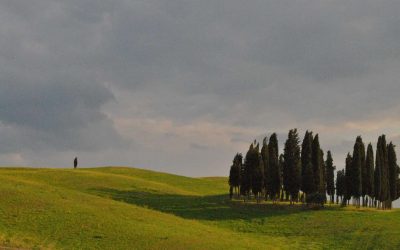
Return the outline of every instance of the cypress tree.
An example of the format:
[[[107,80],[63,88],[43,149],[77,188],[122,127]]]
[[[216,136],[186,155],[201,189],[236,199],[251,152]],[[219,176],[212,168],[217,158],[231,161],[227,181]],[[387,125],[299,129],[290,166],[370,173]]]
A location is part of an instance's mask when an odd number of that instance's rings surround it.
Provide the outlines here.
[[[388,153],[385,134],[384,136],[383,134],[381,137],[381,146],[382,150],[381,161],[381,198],[383,203],[383,209],[387,209],[391,203],[390,193],[389,178],[389,172],[388,157]]]
[[[372,206],[372,201],[374,197],[374,154],[371,142],[367,147],[366,164],[366,174],[365,181],[363,181],[363,189],[369,197],[369,206]]]
[[[336,187],[336,194],[337,198],[336,202],[338,205],[339,201],[339,197],[342,201],[343,203],[346,188],[345,171],[346,170],[339,170],[338,172],[337,170]]]
[[[324,158],[324,153],[322,149],[320,149],[320,156],[321,154],[320,162],[321,160],[320,165],[321,168],[320,173],[321,175],[320,178],[321,181],[320,186],[318,191],[324,198],[326,202],[326,168]]]
[[[260,195],[262,192],[264,185],[263,180],[264,182],[264,169],[263,162],[261,156],[259,152],[259,144],[257,144],[253,151],[254,163],[254,173],[252,183],[252,191],[258,203],[260,200]]]
[[[301,183],[301,164],[300,151],[299,140],[298,136],[297,129],[293,129],[289,131],[288,138],[285,144],[283,159],[284,157],[283,168],[283,183],[285,191],[290,195],[290,200],[291,204],[298,199],[298,194],[300,189]]]
[[[229,185],[235,190],[235,194],[238,195],[239,193],[240,180],[240,176],[242,164],[242,155],[238,153],[234,156],[233,163],[230,170],[229,181]]]
[[[334,203],[335,188],[334,177],[334,172],[336,168],[337,167],[333,166],[333,160],[332,156],[331,151],[329,151],[327,152],[326,167],[326,174],[327,192],[330,197],[331,203]]]
[[[366,197],[368,189],[368,182],[366,164],[366,154],[365,145],[362,140],[361,136],[359,137],[360,143],[360,151],[361,169],[361,193],[363,204],[363,206],[366,206]]]
[[[390,195],[391,201],[389,205],[389,208],[391,208],[391,202],[397,199],[397,188],[398,172],[397,158],[395,150],[395,147],[392,142],[388,145],[388,157],[389,177],[389,185]]]
[[[306,195],[309,194],[316,192],[316,188],[314,178],[314,171],[312,163],[312,145],[313,139],[312,132],[308,132],[307,130],[302,143],[301,157],[302,167],[302,183],[301,188],[302,190]]]
[[[270,195],[269,188],[271,179],[270,175],[269,164],[269,153],[267,141],[267,137],[266,136],[263,140],[263,145],[261,151],[261,155],[263,163],[264,169],[264,183],[265,197],[267,200],[267,196]]]
[[[359,199],[362,194],[361,168],[362,162],[362,143],[363,145],[362,140],[360,136],[358,136],[355,143],[353,151],[352,164],[351,174],[350,176],[352,185],[351,189],[352,191],[351,195],[355,198],[357,207],[359,207],[360,203]]]
[[[279,193],[281,188],[281,172],[279,164],[278,153],[279,152],[278,147],[278,142],[276,133],[273,133],[270,138],[269,141],[268,147],[269,153],[269,160],[270,180],[269,187],[271,199],[275,201],[279,197]]]
[[[323,169],[322,163],[323,161],[319,141],[319,136],[317,133],[313,140],[312,147],[312,159],[314,184],[315,184],[316,192],[320,192],[322,188],[321,188],[323,184],[323,178],[322,167]]]
[[[389,179],[388,153],[387,148],[385,135],[383,135],[378,138],[376,158],[376,172],[375,193],[379,202],[377,207],[384,209],[388,208],[391,202],[390,196]]]
[[[376,150],[375,166],[374,177],[374,193],[376,205],[379,209],[380,208],[380,204],[382,200],[381,197],[381,175],[382,168],[381,164],[382,160],[381,161],[382,156],[381,139],[381,137],[379,137],[378,140]]]
[[[244,160],[242,177],[241,180],[241,186],[240,191],[244,198],[247,196],[250,196],[250,194],[252,186],[252,182],[254,170],[254,156],[253,151],[254,153],[254,148],[253,144],[251,144],[247,153]]]
[[[352,174],[352,157],[349,152],[346,157],[345,174],[345,193],[343,203],[344,201],[343,205],[346,205],[350,199],[352,195],[352,178],[351,180]]]

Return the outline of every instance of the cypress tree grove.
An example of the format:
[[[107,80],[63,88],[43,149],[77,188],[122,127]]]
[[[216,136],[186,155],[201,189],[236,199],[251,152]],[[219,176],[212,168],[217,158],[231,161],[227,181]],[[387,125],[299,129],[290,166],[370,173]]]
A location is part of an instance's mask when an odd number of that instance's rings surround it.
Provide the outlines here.
[[[316,192],[316,191],[312,161],[312,145],[313,139],[312,132],[306,131],[302,144],[301,154],[302,174],[301,172],[302,178],[301,190],[306,194],[304,195],[310,194]]]
[[[265,199],[267,200],[268,195],[270,195],[268,187],[269,187],[271,179],[270,175],[269,164],[269,153],[267,141],[267,137],[266,136],[263,140],[263,145],[261,151],[261,155],[263,163],[264,169],[264,185]]]
[[[332,151],[328,151],[327,153],[327,157],[325,165],[326,165],[326,178],[327,188],[327,192],[330,197],[331,204],[332,203],[334,203],[335,188],[334,177],[334,172],[336,168],[337,167],[333,166],[333,160],[331,152]]]
[[[242,155],[238,153],[234,156],[233,163],[230,170],[229,180],[229,184],[234,190],[237,197],[239,194],[240,181],[240,177],[242,165]]]
[[[378,208],[380,208],[381,200],[381,170],[382,172],[381,161],[382,150],[381,147],[381,139],[379,136],[376,150],[375,166],[374,177],[374,190],[375,206]]]
[[[283,175],[283,183],[286,193],[290,194],[290,203],[292,204],[293,202],[298,200],[298,196],[301,184],[301,164],[300,151],[299,140],[298,136],[297,129],[293,129],[289,131],[288,138],[285,144],[284,150]]]
[[[369,204],[370,208],[373,204],[374,192],[374,154],[371,142],[367,147],[366,164],[366,179],[363,183],[363,191],[364,189],[369,198]]]
[[[279,199],[279,195],[281,187],[281,172],[279,164],[278,153],[278,142],[276,133],[273,133],[270,138],[269,141],[268,147],[269,153],[269,163],[270,177],[269,190],[271,198],[274,202],[278,197]]]

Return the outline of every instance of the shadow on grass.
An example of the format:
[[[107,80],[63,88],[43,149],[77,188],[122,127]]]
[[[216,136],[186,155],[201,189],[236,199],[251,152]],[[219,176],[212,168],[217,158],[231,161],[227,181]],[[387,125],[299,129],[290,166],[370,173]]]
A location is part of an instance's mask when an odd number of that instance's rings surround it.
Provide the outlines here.
[[[304,208],[300,205],[289,206],[288,204],[279,204],[265,203],[257,204],[253,202],[244,203],[241,201],[230,201],[228,195],[197,196],[183,195],[161,194],[148,192],[128,191],[124,191],[113,189],[94,189],[90,191],[102,196],[109,197],[115,200],[124,202],[172,214],[186,219],[207,220],[212,221],[241,219],[246,220],[299,213],[310,211]]]

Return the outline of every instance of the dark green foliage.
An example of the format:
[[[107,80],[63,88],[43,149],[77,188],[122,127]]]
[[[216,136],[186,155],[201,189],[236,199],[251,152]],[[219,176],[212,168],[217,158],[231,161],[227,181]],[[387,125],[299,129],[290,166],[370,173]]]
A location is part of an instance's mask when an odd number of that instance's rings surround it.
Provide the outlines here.
[[[315,186],[314,175],[312,161],[312,145],[313,139],[312,132],[310,132],[306,131],[302,144],[301,154],[302,174],[301,172],[302,178],[302,182],[301,189],[303,192],[307,194],[315,192],[317,190]]]
[[[383,135],[378,138],[376,157],[376,171],[375,190],[376,200],[379,201],[378,207],[385,209],[389,207],[391,202],[390,198],[389,177],[388,155],[385,135]]]
[[[283,166],[283,183],[285,191],[290,194],[290,202],[297,201],[300,188],[301,184],[301,164],[300,151],[299,140],[297,132],[297,128],[289,131],[288,138],[285,144],[283,158],[284,159]]]
[[[264,170],[264,188],[266,192],[266,196],[270,194],[269,193],[268,187],[270,184],[271,179],[270,175],[269,164],[269,153],[267,141],[267,137],[266,136],[263,140],[263,145],[261,151],[261,157],[263,162]]]
[[[345,171],[344,169],[342,170],[337,171],[336,186],[336,193],[337,197],[339,197],[343,200],[344,197],[346,192],[346,184],[345,175]],[[337,202],[338,204],[338,200],[337,198]]]
[[[349,152],[346,157],[345,174],[345,191],[344,200],[348,200],[351,198],[352,194],[352,181],[351,177],[352,163],[352,157]]]
[[[318,192],[321,194],[326,195],[326,168],[324,158],[324,153],[322,149],[320,149],[320,154],[321,156],[320,161],[321,159],[320,165],[321,169],[320,170],[320,180],[321,180]]]
[[[391,201],[393,201],[397,199],[397,182],[399,173],[398,169],[396,152],[395,151],[395,146],[391,142],[388,146],[388,157],[389,177],[389,183],[390,195]]]
[[[276,198],[279,198],[279,195],[281,187],[281,172],[279,164],[278,153],[279,152],[278,147],[278,143],[277,136],[274,132],[274,134],[272,134],[269,140],[268,148],[269,152],[269,159],[270,181],[268,189],[272,200],[276,200]]]
[[[254,173],[254,167],[255,163],[254,156],[253,151],[254,153],[254,148],[253,144],[251,144],[247,153],[244,160],[243,169],[241,176],[241,184],[240,191],[242,195],[249,195],[251,190],[252,184],[252,177]]]
[[[365,194],[372,198],[374,197],[374,154],[372,146],[372,144],[369,144],[367,148],[366,163],[366,168],[365,166],[366,171],[365,182],[363,178],[363,191],[365,191]]]
[[[324,194],[318,193],[314,193],[307,195],[306,200],[307,205],[317,205],[321,207],[323,207],[325,202],[326,202],[326,196]]]
[[[254,149],[253,153],[255,158],[257,158],[256,162],[255,160],[254,173],[252,183],[252,191],[255,196],[256,196],[258,202],[259,200],[260,194],[262,193],[264,186],[264,167],[260,152],[259,151],[259,146],[257,143],[257,145]]]
[[[243,158],[241,154],[237,153],[234,158],[233,161],[233,163],[230,170],[229,179],[229,183],[230,187],[235,188],[237,191],[240,185],[241,172],[242,166],[242,158]]]
[[[318,133],[314,138],[312,145],[312,161],[314,177],[314,184],[317,192],[323,190],[323,184],[324,186],[323,179],[324,181],[323,176],[324,175],[323,170],[323,164],[322,166],[323,160],[322,151],[320,148],[319,137]]]
[[[358,136],[355,143],[353,150],[352,162],[350,176],[352,186],[351,189],[351,196],[354,196],[357,200],[362,194],[362,176],[361,171],[363,162],[365,162],[365,156],[363,156],[364,151],[362,150],[364,146],[363,147],[362,137]]]
[[[331,151],[328,151],[327,153],[327,157],[325,165],[326,165],[326,182],[327,192],[331,199],[331,203],[335,202],[334,201],[335,189],[334,176],[334,172],[336,168],[337,167],[333,166],[333,160],[332,156]]]

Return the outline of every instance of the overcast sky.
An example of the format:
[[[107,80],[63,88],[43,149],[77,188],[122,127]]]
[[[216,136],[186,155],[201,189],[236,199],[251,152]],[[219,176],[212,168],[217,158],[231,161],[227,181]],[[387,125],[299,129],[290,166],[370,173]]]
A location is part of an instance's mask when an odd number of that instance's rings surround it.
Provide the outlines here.
[[[140,167],[191,176],[227,175],[234,153],[246,151],[250,142],[276,131],[279,135],[281,149],[288,130],[298,128],[302,139],[307,128],[319,133],[322,149],[333,151],[334,161],[338,168],[343,168],[345,155],[350,150],[357,135],[363,135],[364,141],[376,143],[377,136],[384,132],[389,140],[400,145],[400,1],[396,0],[274,0],[245,1],[241,0],[62,0],[41,0],[29,1],[1,0],[0,5],[0,165],[12,165],[58,167],[71,167],[73,158],[78,155],[81,166],[119,165]]]

